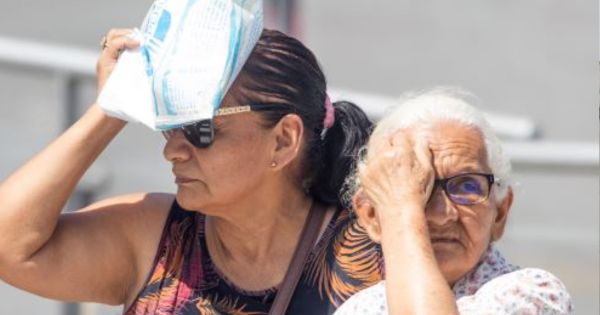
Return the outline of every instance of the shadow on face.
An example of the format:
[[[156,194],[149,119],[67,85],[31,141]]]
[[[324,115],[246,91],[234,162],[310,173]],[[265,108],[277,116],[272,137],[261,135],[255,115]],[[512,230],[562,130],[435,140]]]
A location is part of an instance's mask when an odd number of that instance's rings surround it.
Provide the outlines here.
[[[464,174],[491,174],[487,161],[486,150],[481,132],[475,128],[450,121],[440,121],[410,133],[425,140],[432,155],[432,165],[437,180],[455,177],[443,186],[436,185],[425,208],[426,220],[432,249],[441,271],[451,285],[476,266],[492,241],[498,240],[502,235],[512,200],[512,191],[502,200],[497,200],[494,191],[494,185],[490,184],[485,176],[477,175],[468,176]],[[374,241],[379,241],[381,232],[375,210],[368,203],[360,189],[354,197],[354,204],[361,223],[367,230]],[[478,198],[473,196],[480,193],[486,197]],[[466,204],[470,200],[476,200],[476,204]]]

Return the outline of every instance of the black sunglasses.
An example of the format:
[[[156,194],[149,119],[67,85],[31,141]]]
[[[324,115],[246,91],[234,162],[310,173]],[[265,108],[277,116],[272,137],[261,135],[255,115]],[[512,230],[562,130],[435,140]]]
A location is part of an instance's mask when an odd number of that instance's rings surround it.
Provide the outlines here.
[[[197,148],[206,148],[210,146],[214,140],[214,125],[212,119],[205,119],[191,124],[176,128],[163,131],[162,134],[167,140],[174,136],[177,131],[181,130],[188,141]],[[214,117],[225,116],[254,111],[290,111],[291,107],[285,104],[248,104],[248,105],[220,108],[215,112]]]
[[[434,183],[434,189],[437,187],[441,187],[447,196],[453,203],[461,205],[474,205],[484,202],[489,196],[492,184],[495,182],[495,178],[493,174],[479,173],[465,173],[441,179],[436,179]]]

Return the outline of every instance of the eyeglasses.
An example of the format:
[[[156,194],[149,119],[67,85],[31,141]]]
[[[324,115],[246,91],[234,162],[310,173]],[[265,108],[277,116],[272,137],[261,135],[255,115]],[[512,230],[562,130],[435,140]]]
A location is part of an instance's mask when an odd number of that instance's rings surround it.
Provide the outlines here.
[[[163,131],[162,134],[168,140],[174,136],[178,130],[182,131],[186,139],[193,145],[198,148],[206,148],[211,145],[214,140],[214,127],[212,119],[205,119],[191,124],[176,128]],[[263,111],[290,110],[290,106],[285,104],[248,104],[248,105],[220,108],[215,112],[214,117],[225,116],[254,111]]]
[[[465,173],[441,179],[436,179],[434,183],[434,189],[437,187],[441,187],[447,196],[453,203],[461,205],[474,205],[484,202],[489,196],[492,184],[495,182],[495,178],[493,174],[477,173]]]

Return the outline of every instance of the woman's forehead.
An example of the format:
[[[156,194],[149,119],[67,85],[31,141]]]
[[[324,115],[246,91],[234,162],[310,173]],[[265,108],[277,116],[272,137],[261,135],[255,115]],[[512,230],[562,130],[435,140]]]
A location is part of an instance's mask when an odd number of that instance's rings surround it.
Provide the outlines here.
[[[418,131],[414,132],[415,137],[419,137],[427,142],[430,149],[434,152],[442,152],[446,150],[457,150],[466,153],[481,154],[485,154],[485,144],[482,133],[478,128],[450,121],[443,121],[431,125]]]
[[[430,124],[422,125],[415,127],[398,129],[387,134],[383,133],[378,134],[370,141],[368,149],[371,156],[398,149],[402,150],[420,148],[429,150],[432,157],[432,163],[435,165],[442,163],[451,164],[463,164],[457,166],[472,170],[487,170],[487,153],[483,136],[480,130],[474,127],[451,121],[438,121]]]
[[[449,173],[444,176],[451,175],[456,172],[473,171],[489,171],[489,167],[487,161],[487,152],[481,131],[477,128],[455,123],[440,123],[427,131],[424,136],[427,140],[429,149],[432,155],[434,167],[440,172]]]

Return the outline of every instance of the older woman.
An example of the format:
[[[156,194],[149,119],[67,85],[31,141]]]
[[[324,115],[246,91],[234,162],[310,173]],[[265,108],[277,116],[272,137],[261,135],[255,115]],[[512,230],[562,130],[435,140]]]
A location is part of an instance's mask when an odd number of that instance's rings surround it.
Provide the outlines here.
[[[369,143],[366,157],[359,168],[360,187],[354,199],[360,222],[365,226],[371,238],[382,244],[385,261],[386,281],[358,293],[339,308],[335,315],[362,314],[572,314],[571,299],[563,284],[553,275],[543,270],[532,268],[520,268],[508,263],[494,245],[502,236],[513,199],[510,178],[510,163],[503,153],[499,142],[480,112],[455,94],[442,90],[435,90],[421,95],[409,97],[377,126]]]
[[[201,141],[198,126],[192,125],[166,132],[165,158],[171,163],[177,194],[139,193],[102,200],[74,213],[59,214],[82,175],[125,125],[124,121],[108,117],[95,104],[67,131],[3,182],[0,189],[0,278],[16,287],[50,298],[73,301],[91,301],[124,306],[124,314],[265,314],[269,312],[291,264],[300,265],[296,288],[286,314],[330,314],[351,294],[380,280],[380,252],[367,235],[350,217],[339,197],[346,176],[352,168],[356,154],[370,133],[370,122],[359,108],[349,102],[331,103],[326,94],[325,78],[313,54],[298,41],[279,32],[265,30],[215,116],[216,133],[212,144]],[[122,49],[133,48],[139,44],[127,37],[129,30],[113,30],[108,35],[98,64],[99,88],[111,72]],[[310,221],[317,240],[301,239],[305,222],[320,212],[325,219]],[[307,244],[307,260],[292,260],[297,244]],[[355,258],[345,254],[357,249],[362,254]]]

